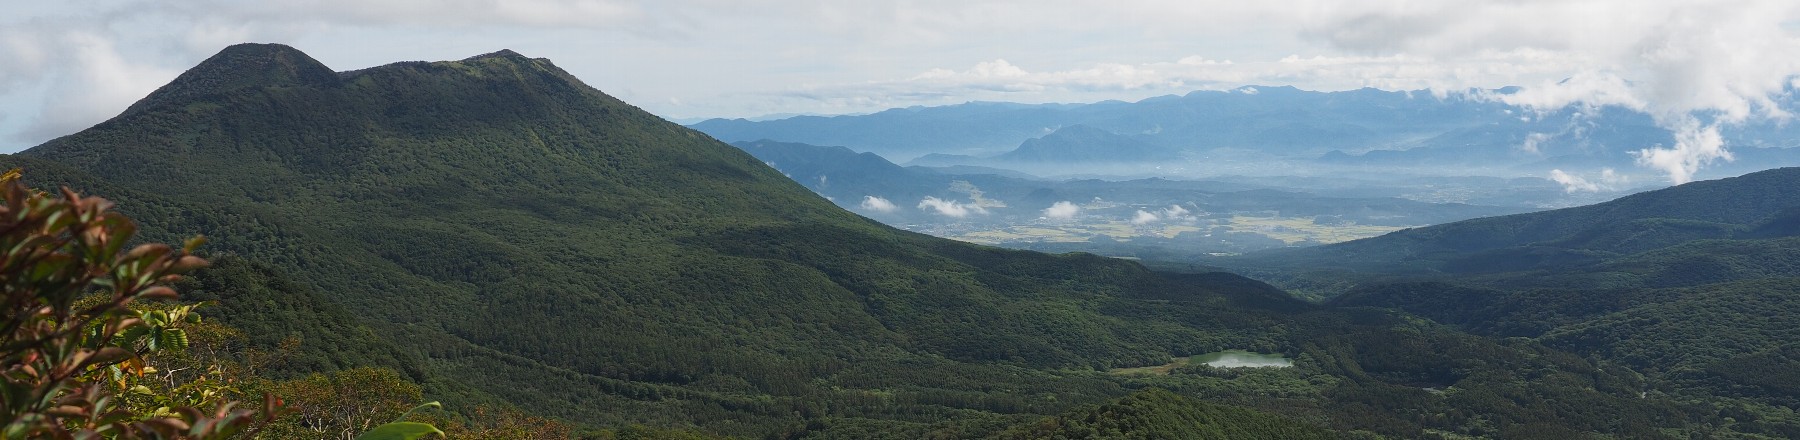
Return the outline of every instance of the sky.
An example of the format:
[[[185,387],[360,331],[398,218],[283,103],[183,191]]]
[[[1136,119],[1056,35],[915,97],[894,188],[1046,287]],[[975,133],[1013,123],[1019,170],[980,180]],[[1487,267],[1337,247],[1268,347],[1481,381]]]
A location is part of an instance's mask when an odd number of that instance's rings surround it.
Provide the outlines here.
[[[1448,93],[1521,85],[1523,93],[1493,98],[1532,108],[1616,105],[1644,111],[1678,134],[1675,146],[1645,146],[1639,164],[1665,172],[1678,184],[1708,162],[1730,158],[1717,133],[1720,126],[1793,116],[1772,103],[1800,75],[1800,2],[1785,0],[1308,0],[1214,1],[732,0],[66,0],[0,0],[0,121],[0,152],[14,152],[101,122],[221,48],[239,42],[283,43],[296,47],[336,70],[354,70],[403,60],[456,60],[505,48],[550,60],[591,85],[666,118],[747,117],[776,114],[840,114],[973,101],[1090,102],[1262,85],[1287,85],[1323,91],[1368,87]]]

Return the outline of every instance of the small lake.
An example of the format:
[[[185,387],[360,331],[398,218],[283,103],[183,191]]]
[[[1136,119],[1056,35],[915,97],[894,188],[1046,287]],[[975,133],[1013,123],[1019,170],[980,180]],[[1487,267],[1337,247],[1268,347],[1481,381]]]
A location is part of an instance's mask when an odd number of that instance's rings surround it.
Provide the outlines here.
[[[1227,350],[1190,357],[1190,363],[1201,363],[1218,368],[1263,367],[1289,367],[1293,365],[1292,361],[1279,354],[1270,354],[1258,353],[1242,350]]]

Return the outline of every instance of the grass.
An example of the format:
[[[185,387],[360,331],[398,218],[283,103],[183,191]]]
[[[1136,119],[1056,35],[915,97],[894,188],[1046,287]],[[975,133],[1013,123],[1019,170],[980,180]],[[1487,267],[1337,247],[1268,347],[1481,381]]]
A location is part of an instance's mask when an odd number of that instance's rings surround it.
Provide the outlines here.
[[[970,232],[948,238],[970,242],[988,244],[1023,241],[1040,242],[1087,242],[1098,235],[1122,241],[1148,236],[1163,238],[1174,238],[1183,232],[1198,232],[1210,229],[1211,225],[1163,224],[1138,225],[1125,221],[1109,221],[1101,223],[1012,225],[999,226],[995,229]],[[1359,225],[1336,226],[1315,224],[1312,217],[1266,217],[1234,216],[1225,227],[1235,232],[1251,232],[1261,234],[1291,244],[1307,241],[1322,243],[1334,243],[1382,235],[1403,228],[1387,226]]]
[[[1191,364],[1193,357],[1177,357],[1167,364],[1151,366],[1122,368],[1116,368],[1109,370],[1109,374],[1118,375],[1168,375],[1175,369]]]

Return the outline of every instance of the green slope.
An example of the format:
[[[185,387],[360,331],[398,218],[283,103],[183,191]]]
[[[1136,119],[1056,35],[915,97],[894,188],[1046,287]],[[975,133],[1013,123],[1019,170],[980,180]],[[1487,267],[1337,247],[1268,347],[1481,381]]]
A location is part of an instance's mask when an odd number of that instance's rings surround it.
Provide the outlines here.
[[[375,364],[412,368],[433,396],[453,403],[500,401],[598,428],[634,423],[751,436],[818,436],[859,431],[897,438],[982,436],[1157,384],[1105,374],[1107,368],[1164,364],[1172,357],[1251,347],[1303,357],[1308,391],[1278,402],[1239,392],[1220,398],[1266,411],[1299,414],[1311,425],[1411,437],[1429,431],[1480,433],[1545,423],[1578,431],[1634,434],[1708,424],[1715,415],[1668,410],[1664,401],[1638,399],[1628,371],[1609,369],[1532,344],[1492,342],[1385,312],[1321,310],[1262,283],[1223,273],[1180,275],[1152,272],[1135,263],[1080,254],[1053,255],[988,248],[898,231],[839,209],[741,151],[650,115],[581,83],[549,62],[504,51],[459,61],[401,63],[341,74],[284,45],[239,45],[226,49],[110,121],[0,160],[0,166],[25,166],[34,185],[65,185],[116,199],[156,242],[205,233],[211,250],[248,260],[218,269],[232,284],[206,287],[224,300],[279,293],[336,304],[313,309],[327,322],[349,310],[362,320],[307,328],[278,323],[302,303],[277,301],[230,306],[255,339],[300,333],[303,339],[325,342],[303,369]],[[1162,378],[1196,396],[1231,387],[1202,374]],[[1469,391],[1435,397],[1418,389],[1425,384]]]
[[[1611,257],[1652,250],[1696,240],[1779,234],[1793,208],[1800,207],[1800,192],[1792,191],[1793,183],[1800,180],[1800,168],[1780,168],[1719,180],[1695,182],[1661,190],[1641,193],[1594,205],[1532,213],[1476,219],[1400,231],[1377,237],[1317,247],[1264,253],[1233,264],[1315,268],[1339,267],[1363,271],[1395,273],[1466,273],[1499,272],[1589,264]]]
[[[1172,354],[1189,354],[1267,338],[1254,322],[1306,307],[1273,291],[1232,291],[1155,274],[1131,263],[1086,256],[1056,256],[973,247],[894,230],[836,208],[744,153],[634,108],[582,84],[548,62],[505,51],[455,62],[405,63],[330,75],[306,55],[279,45],[239,45],[211,58],[113,120],[27,151],[8,161],[33,168],[34,179],[113,195],[158,238],[197,233],[212,237],[211,248],[282,266],[329,298],[365,315],[368,325],[422,351],[439,374],[494,395],[553,414],[597,424],[644,420],[672,425],[729,423],[740,412],[776,414],[861,393],[834,393],[831,378],[878,374],[901,360],[947,365],[978,363],[975,374],[1020,374],[1020,368],[1098,368],[1159,362]],[[1199,327],[1110,316],[1102,310],[1135,296],[1169,298],[1214,322]],[[1078,383],[1046,394],[1076,393],[1074,401],[1110,396],[1110,385],[1085,398]],[[767,431],[771,426],[726,427],[725,432]]]

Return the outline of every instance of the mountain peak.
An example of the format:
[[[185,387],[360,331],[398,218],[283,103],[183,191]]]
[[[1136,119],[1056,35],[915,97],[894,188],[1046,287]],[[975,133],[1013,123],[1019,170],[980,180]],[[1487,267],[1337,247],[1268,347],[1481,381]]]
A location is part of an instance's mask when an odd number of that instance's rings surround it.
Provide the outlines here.
[[[190,69],[127,109],[126,114],[166,103],[183,101],[202,96],[225,93],[248,88],[332,84],[338,80],[337,74],[328,67],[295,48],[280,44],[243,43],[229,46]]]
[[[519,61],[528,61],[532,59],[510,49],[501,49],[501,50],[485,54],[475,56],[464,59],[463,61],[474,61],[492,59],[505,59]]]
[[[1096,127],[1080,124],[1074,124],[1062,127],[1042,137],[1024,141],[1017,149],[996,157],[1004,161],[1041,162],[1134,162],[1172,159],[1178,157],[1175,151],[1146,143],[1140,140]]]

